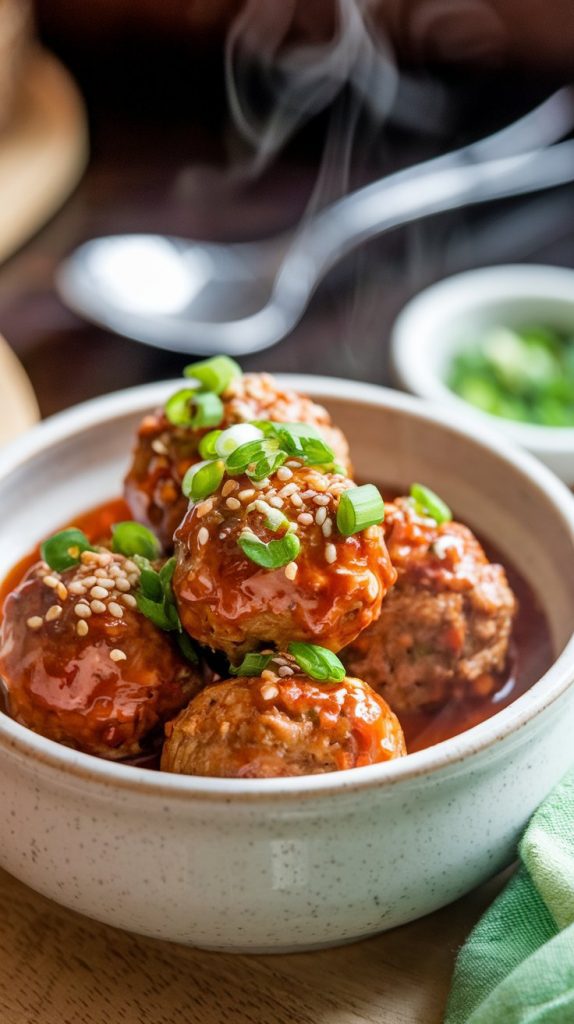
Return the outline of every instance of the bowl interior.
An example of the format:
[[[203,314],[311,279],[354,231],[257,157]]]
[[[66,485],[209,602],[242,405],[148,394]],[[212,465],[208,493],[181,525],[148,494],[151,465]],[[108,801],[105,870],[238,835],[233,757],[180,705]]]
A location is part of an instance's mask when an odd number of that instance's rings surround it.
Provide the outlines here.
[[[570,638],[574,619],[574,574],[564,568],[573,564],[574,544],[572,528],[574,501],[564,487],[541,467],[538,475],[535,462],[519,454],[508,459],[497,450],[496,437],[492,447],[440,419],[415,400],[376,388],[347,387],[308,377],[303,386],[328,408],[349,439],[357,476],[405,489],[416,479],[428,484],[446,499],[458,516],[495,544],[518,568],[535,589],[549,619],[555,650],[558,655]],[[91,506],[119,496],[136,426],[144,412],[171,394],[175,385],[169,384],[134,390],[128,403],[115,396],[75,411],[32,445],[29,438],[22,455],[0,470],[0,577],[41,538]]]

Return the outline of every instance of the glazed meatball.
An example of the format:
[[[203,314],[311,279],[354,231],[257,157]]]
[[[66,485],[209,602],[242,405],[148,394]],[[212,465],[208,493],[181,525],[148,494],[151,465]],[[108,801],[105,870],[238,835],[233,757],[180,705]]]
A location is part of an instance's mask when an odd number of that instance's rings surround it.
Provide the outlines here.
[[[156,533],[167,553],[173,549],[173,534],[186,513],[187,500],[181,493],[182,480],[188,468],[199,459],[197,448],[200,439],[207,431],[172,426],[161,408],[143,419],[138,432],[132,464],[125,480],[125,496],[134,518],[146,524]],[[337,461],[350,473],[349,447],[343,433],[332,424],[330,416],[324,408],[296,392],[281,389],[269,374],[246,374],[233,380],[221,397],[225,415],[220,425],[223,429],[234,424],[254,420],[269,420],[275,422],[304,422],[315,426],[335,453]]]
[[[141,752],[149,733],[179,710],[198,690],[202,682],[197,668],[185,662],[166,633],[162,633],[136,609],[133,591],[140,573],[133,562],[109,553],[83,552],[81,564],[60,574],[49,569],[45,562],[37,563],[6,600],[0,638],[0,675],[5,683],[8,713],[20,723],[52,739],[88,753],[113,759],[135,756]]]
[[[263,644],[286,645],[290,640],[312,642],[337,652],[378,617],[382,599],[395,578],[380,526],[373,526],[347,538],[337,530],[336,519],[340,495],[354,484],[342,475],[325,474],[295,462],[282,467],[257,490],[247,476],[225,479],[213,496],[199,503],[190,503],[188,512],[175,537],[177,564],[172,583],[183,627],[200,643],[226,653],[232,662]],[[239,544],[245,536],[269,543],[286,535],[293,528],[301,546],[295,559],[278,568],[263,568],[246,555]],[[269,515],[279,512],[285,517],[279,533],[269,528]]]
[[[163,750],[161,768],[165,771],[203,776],[246,778],[261,778],[318,774],[373,764],[406,755],[401,725],[384,700],[359,679],[346,678],[340,683],[320,684],[302,674],[284,678],[265,671],[264,676],[232,679],[207,687],[166,729],[167,738]]]
[[[438,524],[432,519],[419,515],[409,499],[401,498],[386,506],[385,534],[391,560],[398,573],[397,582],[385,600],[379,619],[357,639],[345,653],[344,660],[349,671],[360,675],[384,697],[398,714],[425,708],[435,708],[447,701],[466,695],[486,696],[497,687],[496,674],[503,670],[507,656],[516,602],[502,566],[490,563],[477,539],[466,526],[455,522]]]

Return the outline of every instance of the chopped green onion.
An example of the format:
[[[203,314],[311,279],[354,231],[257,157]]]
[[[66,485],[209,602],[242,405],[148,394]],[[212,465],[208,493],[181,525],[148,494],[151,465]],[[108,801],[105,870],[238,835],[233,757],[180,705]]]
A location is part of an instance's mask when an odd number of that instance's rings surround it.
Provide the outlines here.
[[[142,524],[132,521],[119,522],[112,526],[112,551],[121,553],[127,557],[131,557],[137,554],[151,560],[158,558],[161,550],[159,542],[152,532]]]
[[[337,513],[337,527],[343,535],[350,536],[370,526],[380,524],[384,519],[384,502],[377,488],[371,484],[361,485],[343,492],[340,497]]]
[[[211,460],[217,458],[217,452],[215,447],[215,443],[223,431],[217,429],[210,432],[202,437],[198,445],[198,450],[199,454],[203,460]]]
[[[335,458],[335,453],[326,443],[317,428],[310,424],[294,422],[296,423],[280,423],[274,425],[274,430],[281,443],[283,448],[289,456],[295,456],[303,459],[307,464],[314,465],[331,464]]]
[[[294,642],[288,645],[288,652],[296,661],[301,669],[310,677],[316,680],[339,682],[345,678],[346,670],[338,657],[328,649],[315,645],[306,643]]]
[[[434,519],[439,524],[452,521],[452,512],[448,506],[436,493],[426,486],[414,482],[410,489],[410,494],[415,503],[415,506],[419,514],[425,514]]]
[[[221,460],[215,461],[206,461],[194,464],[187,470],[182,482],[182,491],[185,496],[195,502],[201,501],[215,492],[222,481],[225,469],[225,463]]]
[[[232,426],[221,432],[215,443],[215,450],[217,455],[222,458],[228,458],[234,452],[241,447],[251,442],[260,442],[264,436],[262,431],[255,425],[248,423],[240,423]]]
[[[232,359],[224,354],[206,360],[190,364],[184,368],[184,375],[198,380],[204,389],[217,395],[222,394],[233,380],[242,376],[242,371],[239,365]]]
[[[68,528],[56,534],[42,543],[41,548],[41,557],[53,570],[61,572],[79,563],[82,551],[94,550],[84,532],[76,528]]]
[[[182,632],[178,634],[177,641],[181,652],[186,659],[188,661],[193,664],[199,664],[199,659],[197,651],[193,642],[186,632]]]
[[[246,654],[243,660],[239,666],[230,666],[230,675],[242,677],[257,677],[266,669],[273,656],[272,654],[262,654],[251,652]]]
[[[169,631],[173,628],[170,620],[167,615],[161,602],[153,600],[140,591],[136,595],[136,601],[138,610],[156,626],[163,631]]]
[[[181,634],[183,630],[177,610],[172,587],[172,579],[177,560],[173,557],[166,562],[159,572],[155,571],[144,557],[137,555],[133,557],[140,570],[139,590],[136,594],[136,600],[139,611],[152,621],[159,628],[165,631],[177,631]]]
[[[216,426],[220,423],[223,417],[223,405],[220,398],[212,392],[198,392],[191,389],[182,389],[171,397],[165,405],[165,413],[169,421],[175,426],[191,428],[200,428]]]
[[[297,557],[300,550],[300,543],[298,537],[293,533],[287,533],[282,538],[265,543],[250,532],[246,531],[238,537],[238,544],[243,552],[250,560],[266,569],[275,569],[286,565]]]

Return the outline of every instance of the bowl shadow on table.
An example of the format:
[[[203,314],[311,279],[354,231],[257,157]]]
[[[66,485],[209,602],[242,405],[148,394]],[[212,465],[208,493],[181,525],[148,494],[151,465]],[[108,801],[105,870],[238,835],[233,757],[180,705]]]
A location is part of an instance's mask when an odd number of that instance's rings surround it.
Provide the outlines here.
[[[347,946],[311,953],[275,956],[251,956],[211,953],[124,933],[54,905],[5,873],[0,871],[0,990],[3,994],[2,1024],[101,1024],[107,1020],[139,1024],[172,1024],[177,1020],[200,1024],[293,1024],[438,1024],[442,1019],[456,951],[509,874],[505,872],[457,902],[425,918],[376,937]]]

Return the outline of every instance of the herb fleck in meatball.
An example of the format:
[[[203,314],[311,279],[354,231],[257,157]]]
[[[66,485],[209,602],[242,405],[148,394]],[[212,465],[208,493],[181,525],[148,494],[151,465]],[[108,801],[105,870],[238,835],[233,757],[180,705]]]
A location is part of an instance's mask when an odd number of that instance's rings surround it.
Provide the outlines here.
[[[225,652],[234,663],[246,652],[270,643],[282,648],[291,640],[312,642],[337,652],[378,617],[382,599],[395,578],[380,526],[371,526],[347,537],[337,529],[337,513],[341,494],[355,485],[345,477],[302,466],[295,459],[257,486],[246,476],[226,479],[208,499],[192,504],[176,535],[176,566],[173,585],[181,621],[185,629],[200,643]],[[266,568],[252,560],[241,545],[250,541],[274,544],[289,535],[297,537],[299,551],[291,561],[276,568]]]
[[[186,662],[170,640],[137,610],[134,591],[140,577],[137,565],[118,554],[87,551],[82,554],[80,564],[61,573],[50,570],[44,561],[36,564],[5,602],[0,639],[0,673],[5,683],[9,714],[22,724],[54,740],[86,752],[116,760],[140,753],[150,732],[182,708],[201,686],[200,670]]]
[[[337,771],[382,762],[405,755],[406,749],[400,724],[384,700],[359,679],[345,678],[341,683],[321,684],[304,675],[279,676],[267,671],[262,676],[232,679],[207,687],[166,729],[167,738],[163,750],[161,766],[164,771],[203,776],[257,778],[306,775]]]
[[[173,548],[173,535],[187,511],[187,500],[181,493],[182,480],[188,468],[199,460],[198,443],[207,430],[173,426],[164,411],[160,409],[144,418],[138,431],[132,464],[125,480],[125,496],[134,517],[149,526],[159,538],[167,553]],[[254,420],[269,420],[275,422],[304,422],[315,426],[335,453],[338,462],[350,472],[349,448],[343,433],[334,426],[327,411],[307,397],[281,388],[270,375],[253,373],[234,378],[222,395],[223,419],[218,426],[226,428],[234,424]]]
[[[349,671],[362,677],[384,697],[398,714],[425,708],[432,708],[467,694],[485,696],[497,687],[496,674],[503,670],[507,656],[516,602],[502,566],[490,563],[477,539],[466,526],[455,522],[438,523],[419,514],[410,499],[400,498],[387,506],[384,527],[390,558],[398,574],[397,582],[384,601],[380,617],[345,652],[344,661]]]

